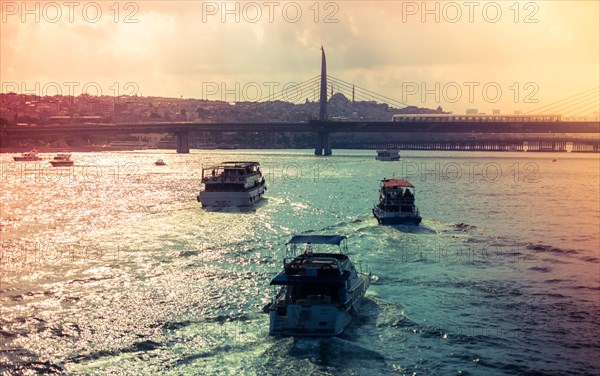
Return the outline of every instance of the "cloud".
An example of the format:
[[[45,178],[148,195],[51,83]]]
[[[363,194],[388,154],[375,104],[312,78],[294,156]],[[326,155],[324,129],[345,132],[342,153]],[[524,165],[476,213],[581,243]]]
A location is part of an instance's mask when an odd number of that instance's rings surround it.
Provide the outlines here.
[[[598,81],[598,2],[520,2],[518,15],[511,7],[512,2],[499,2],[503,16],[496,22],[490,22],[493,9],[486,16],[481,3],[470,16],[462,2],[430,2],[416,13],[406,6],[413,4],[422,7],[423,2],[282,2],[270,9],[264,3],[230,2],[223,8],[223,2],[143,1],[127,8],[120,2],[118,15],[110,2],[102,3],[102,17],[96,22],[88,22],[76,11],[73,23],[65,16],[58,22],[23,22],[18,15],[12,15],[0,25],[0,75],[3,81],[101,81],[108,86],[113,82],[137,82],[145,94],[196,96],[204,82],[300,82],[319,74],[320,46],[324,45],[328,59],[328,73],[390,96],[397,95],[399,85],[407,81],[430,82],[491,81],[557,83],[556,72],[570,72],[572,84],[563,79],[552,91],[558,95],[577,93],[576,83]],[[456,8],[451,3],[460,6],[461,17],[457,20]]]

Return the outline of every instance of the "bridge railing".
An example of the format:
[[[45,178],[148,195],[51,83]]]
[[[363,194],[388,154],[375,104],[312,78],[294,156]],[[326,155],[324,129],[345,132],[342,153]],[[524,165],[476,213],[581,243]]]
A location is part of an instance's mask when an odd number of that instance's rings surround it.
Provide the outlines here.
[[[392,121],[395,122],[492,122],[496,123],[517,122],[560,122],[562,115],[558,114],[524,115],[497,115],[475,114],[464,114],[459,115],[451,114],[397,114],[392,116]]]

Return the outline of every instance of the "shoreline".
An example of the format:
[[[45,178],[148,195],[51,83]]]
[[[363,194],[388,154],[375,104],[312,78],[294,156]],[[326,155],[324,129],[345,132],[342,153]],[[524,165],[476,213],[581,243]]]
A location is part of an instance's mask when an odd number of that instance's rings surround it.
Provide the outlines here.
[[[39,153],[66,153],[105,152],[142,151],[150,151],[163,152],[167,150],[177,151],[174,149],[164,149],[146,148],[142,149],[134,148],[118,148],[110,147],[110,148],[99,146],[81,146],[79,147],[39,147],[35,148],[15,147],[6,147],[0,148],[0,154],[18,154],[28,152],[34,150]],[[534,153],[549,154],[553,153],[564,154],[600,154],[600,151],[583,151],[561,150],[469,150],[465,150],[451,149],[447,150],[429,149],[401,149],[401,151],[430,151],[459,152],[474,152],[521,153],[525,153],[529,154]],[[273,150],[277,149],[308,150],[312,150],[312,148],[303,147],[299,148],[272,148],[240,147],[235,149],[227,148],[190,148],[190,150],[202,150],[207,151],[222,150]],[[336,148],[333,150],[376,150],[376,148],[345,148]]]
[[[80,152],[91,152],[114,151],[153,150],[151,149],[137,149],[127,148],[105,147],[100,145],[96,146],[91,146],[67,146],[55,147],[47,146],[25,147],[0,147],[0,154],[9,153],[21,153],[28,152],[34,150],[40,153],[57,153]]]

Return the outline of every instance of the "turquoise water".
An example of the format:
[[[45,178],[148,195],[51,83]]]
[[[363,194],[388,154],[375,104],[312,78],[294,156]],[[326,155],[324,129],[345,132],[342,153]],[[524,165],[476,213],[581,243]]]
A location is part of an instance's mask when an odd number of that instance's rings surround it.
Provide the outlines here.
[[[2,179],[0,291],[0,373],[147,374],[298,374],[553,375],[598,373],[600,352],[600,285],[600,159],[595,154],[404,152],[400,162],[375,162],[373,151],[334,150],[334,157],[315,158],[309,150],[257,150],[195,151],[185,156],[169,151],[74,153],[75,168],[54,170],[46,163],[12,163],[12,155],[1,154]],[[375,276],[361,311],[341,337],[320,339],[269,337],[267,316],[260,311],[273,294],[268,282],[280,270],[287,238],[300,233],[346,234],[352,260],[369,267]],[[269,188],[265,201],[253,208],[206,211],[196,202],[201,166],[228,160],[259,160]],[[370,211],[377,199],[380,178],[405,177],[416,186],[416,201],[424,220],[420,227],[378,226]],[[163,158],[168,166],[153,166],[156,158]]]

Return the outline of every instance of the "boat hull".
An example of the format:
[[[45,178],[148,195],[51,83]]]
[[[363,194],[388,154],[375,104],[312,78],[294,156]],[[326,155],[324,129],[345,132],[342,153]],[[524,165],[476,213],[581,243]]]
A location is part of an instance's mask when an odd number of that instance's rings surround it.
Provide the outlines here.
[[[342,333],[347,326],[351,323],[353,316],[352,314],[358,312],[370,283],[370,275],[360,274],[355,282],[350,291],[346,291],[350,298],[344,309],[334,304],[286,304],[278,305],[278,303],[273,304],[269,310],[270,320],[269,335],[300,336],[317,337],[336,336]]]
[[[377,209],[373,209],[373,216],[377,219],[379,224],[384,225],[399,225],[403,224],[412,225],[419,225],[422,219],[418,214],[412,213],[387,212]]]
[[[250,206],[262,200],[265,192],[265,185],[261,185],[245,191],[237,192],[219,192],[201,191],[197,197],[198,202],[200,202],[203,207],[231,207]]]
[[[54,161],[50,161],[51,165],[55,167],[64,167],[73,166],[74,164],[74,162],[72,161],[59,161],[61,162]]]
[[[23,157],[13,157],[14,161],[21,162],[37,161],[41,161],[43,159],[38,157],[37,158]]]
[[[294,305],[286,305],[288,306],[272,309],[269,311],[270,319],[269,333],[272,335],[297,336],[311,336],[315,337],[334,336],[341,334],[346,327],[352,320],[352,315],[347,311],[343,311],[332,305],[314,305],[310,306]]]

